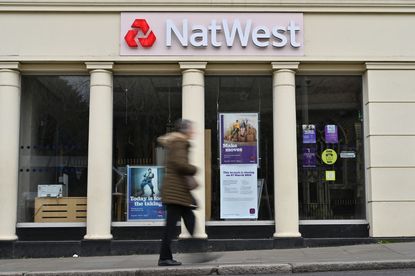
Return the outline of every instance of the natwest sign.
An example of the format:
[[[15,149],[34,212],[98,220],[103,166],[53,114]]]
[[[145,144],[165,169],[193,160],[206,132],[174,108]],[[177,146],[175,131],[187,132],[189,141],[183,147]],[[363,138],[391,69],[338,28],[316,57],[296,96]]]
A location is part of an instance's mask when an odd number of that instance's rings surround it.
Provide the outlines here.
[[[303,55],[303,15],[299,13],[122,13],[121,18],[120,55],[127,55],[209,55],[213,56],[222,55],[249,55],[253,56],[272,55]]]

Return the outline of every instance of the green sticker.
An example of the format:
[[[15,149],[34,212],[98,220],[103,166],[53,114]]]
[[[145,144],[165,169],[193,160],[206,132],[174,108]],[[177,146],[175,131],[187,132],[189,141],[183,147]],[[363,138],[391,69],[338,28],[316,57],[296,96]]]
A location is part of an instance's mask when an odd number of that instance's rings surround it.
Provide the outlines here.
[[[322,159],[325,164],[330,165],[334,164],[336,162],[337,158],[337,153],[332,149],[327,149],[322,152]]]
[[[328,181],[335,181],[336,179],[336,172],[334,171],[325,171],[325,180]]]

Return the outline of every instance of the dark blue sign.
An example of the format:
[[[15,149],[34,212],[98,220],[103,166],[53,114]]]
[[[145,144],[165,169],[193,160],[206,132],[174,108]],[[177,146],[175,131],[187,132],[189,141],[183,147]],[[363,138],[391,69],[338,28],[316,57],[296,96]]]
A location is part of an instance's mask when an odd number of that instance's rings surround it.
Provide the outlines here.
[[[165,218],[165,210],[161,203],[160,192],[162,181],[164,174],[164,167],[156,166],[127,166],[127,185],[128,189],[127,198],[127,221],[138,220],[160,220]]]

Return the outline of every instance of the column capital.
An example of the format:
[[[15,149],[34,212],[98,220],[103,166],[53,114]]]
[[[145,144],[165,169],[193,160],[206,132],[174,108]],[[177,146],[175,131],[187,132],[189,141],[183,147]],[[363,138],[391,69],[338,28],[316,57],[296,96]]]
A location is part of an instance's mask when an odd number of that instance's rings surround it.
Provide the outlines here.
[[[192,69],[205,70],[207,65],[207,62],[179,62],[180,68],[180,69],[185,70]]]
[[[299,62],[273,62],[271,63],[272,67],[273,72],[274,71],[283,69],[296,70],[297,70],[299,66]]]
[[[0,62],[0,70],[3,69],[16,70],[20,70],[20,63],[18,62]]]
[[[86,68],[89,70],[95,70],[99,69],[104,70],[112,70],[114,65],[114,62],[85,62]]]

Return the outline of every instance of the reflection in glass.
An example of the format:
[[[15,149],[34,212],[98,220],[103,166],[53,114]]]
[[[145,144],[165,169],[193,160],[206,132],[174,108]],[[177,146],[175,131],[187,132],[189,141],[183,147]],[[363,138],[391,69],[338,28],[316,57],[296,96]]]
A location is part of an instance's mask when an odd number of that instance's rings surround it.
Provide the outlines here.
[[[272,112],[272,76],[209,76],[205,78],[205,127],[210,133],[211,144],[206,146],[206,150],[212,153],[211,171],[207,165],[206,169],[212,173],[211,178],[211,183],[206,183],[209,192],[209,185],[211,185],[211,193],[208,193],[206,203],[208,209],[206,220],[220,220],[220,181],[218,117],[219,113],[259,113],[259,158],[258,179],[260,183],[260,187],[258,197],[260,195],[258,220],[274,220],[273,211],[273,135]]]
[[[297,129],[299,194],[300,219],[365,219],[364,154],[363,149],[362,104],[362,82],[360,76],[296,76]]]
[[[20,144],[18,222],[55,222],[86,221],[86,203],[79,203],[86,201],[87,185],[87,168],[89,105],[89,77],[85,76],[22,76],[22,85]],[[83,204],[73,209],[68,205],[69,198],[81,197],[77,204]],[[75,210],[76,215],[69,217],[68,212]],[[38,198],[39,194],[43,198]]]
[[[114,96],[113,123],[114,127],[113,152],[113,221],[126,221],[127,166],[157,165],[164,166],[164,153],[162,147],[158,145],[156,139],[160,136],[172,130],[175,121],[180,118],[182,113],[181,76],[114,76]],[[137,196],[142,195],[143,191],[131,191],[132,196]],[[144,185],[143,188],[151,194],[150,185]],[[142,186],[138,185],[137,190]]]

